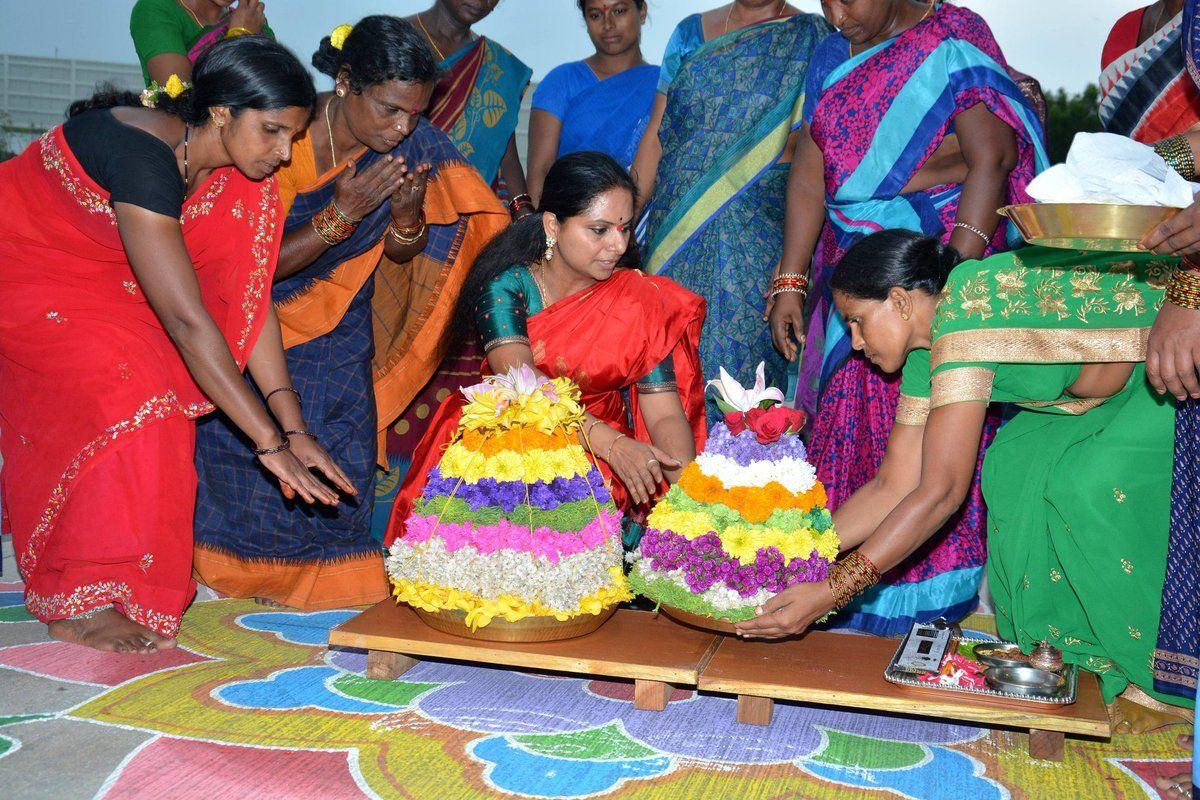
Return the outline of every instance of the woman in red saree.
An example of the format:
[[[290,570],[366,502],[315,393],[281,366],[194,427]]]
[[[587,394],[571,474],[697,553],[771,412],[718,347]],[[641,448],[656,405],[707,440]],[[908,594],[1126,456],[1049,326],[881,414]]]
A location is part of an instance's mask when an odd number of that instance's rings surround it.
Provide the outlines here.
[[[37,139],[21,156],[0,167],[0,204],[7,212],[0,242],[0,439],[5,529],[12,532],[29,611],[48,625],[51,636],[104,650],[145,652],[173,645],[183,611],[195,591],[191,578],[192,512],[196,494],[193,419],[218,407],[235,419],[286,493],[312,502],[337,503],[337,495],[308,472],[314,466],[340,486],[346,481],[321,448],[306,442],[290,450],[279,430],[304,426],[283,358],[279,325],[270,304],[270,285],[282,229],[273,172],[310,116],[316,95],[309,75],[290,52],[264,37],[242,37],[216,46],[195,65],[194,85],[157,94],[158,110],[133,108],[135,96],[111,92],[73,105],[68,122]],[[242,368],[276,392],[265,409],[241,375]]]
[[[637,268],[636,246],[630,244],[635,189],[627,173],[607,155],[585,151],[562,157],[548,172],[540,212],[516,223],[494,240],[476,261],[459,310],[472,313],[488,354],[485,372],[498,373],[524,362],[549,377],[569,377],[580,386],[587,415],[584,432],[618,504],[633,520],[704,444],[703,386],[697,346],[704,315],[704,300],[667,278],[643,275]],[[404,534],[403,523],[457,425],[462,406],[462,394],[454,393],[441,405],[414,455],[414,462],[396,500],[385,544]]]

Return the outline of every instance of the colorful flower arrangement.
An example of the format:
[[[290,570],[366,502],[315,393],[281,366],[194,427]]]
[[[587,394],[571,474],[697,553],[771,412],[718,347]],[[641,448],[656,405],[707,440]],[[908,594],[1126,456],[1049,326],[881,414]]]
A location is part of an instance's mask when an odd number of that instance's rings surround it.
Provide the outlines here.
[[[764,369],[760,363],[754,388],[742,388],[722,368],[719,379],[708,384],[718,390],[717,402],[726,419],[713,427],[705,452],[683,470],[679,480],[651,512],[629,579],[635,591],[665,605],[695,614],[738,622],[753,616],[756,606],[795,583],[823,581],[841,546],[826,506],[827,499],[798,435],[806,420],[802,412],[782,406],[783,393],[765,386]]]
[[[621,516],[602,477],[578,441],[583,417],[579,388],[567,379],[547,379],[525,365],[461,391],[467,399],[456,436],[431,474],[406,523],[406,534],[394,543],[386,563],[398,600],[428,612],[461,611],[472,631],[497,619],[513,622],[531,616],[553,617],[561,621],[585,614],[598,614],[632,596],[621,568]]]

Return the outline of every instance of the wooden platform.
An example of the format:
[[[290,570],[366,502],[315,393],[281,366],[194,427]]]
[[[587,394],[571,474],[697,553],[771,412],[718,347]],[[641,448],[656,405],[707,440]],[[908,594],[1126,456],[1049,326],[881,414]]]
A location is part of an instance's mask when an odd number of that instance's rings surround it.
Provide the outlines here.
[[[635,682],[635,706],[645,710],[664,710],[672,684],[695,688],[701,670],[716,650],[721,637],[679,625],[662,615],[621,609],[595,633],[580,638],[556,642],[514,643],[478,641],[439,632],[424,624],[409,607],[388,598],[330,631],[329,644],[366,649],[368,653],[367,677],[393,679],[416,663],[416,658],[439,658],[577,674],[630,679]]]
[[[929,691],[890,684],[882,674],[898,645],[898,640],[818,631],[793,641],[773,642],[744,641],[727,636],[702,672],[698,686],[702,690],[738,695],[738,721],[751,724],[769,725],[775,699],[978,723],[991,727],[1012,727],[1030,730],[1030,754],[1035,758],[1054,760],[1062,759],[1065,734],[1108,738],[1112,734],[1096,676],[1080,670],[1076,703],[1064,707],[1004,701],[980,696]]]

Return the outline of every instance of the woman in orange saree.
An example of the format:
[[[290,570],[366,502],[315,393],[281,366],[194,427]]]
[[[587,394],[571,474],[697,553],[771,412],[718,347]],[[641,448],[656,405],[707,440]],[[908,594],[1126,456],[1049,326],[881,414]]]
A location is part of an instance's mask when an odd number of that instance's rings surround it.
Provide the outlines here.
[[[216,46],[197,63],[193,87],[157,95],[158,110],[137,109],[134,95],[103,94],[72,106],[71,119],[35,141],[20,157],[0,167],[0,204],[7,212],[0,238],[0,435],[5,530],[12,531],[29,610],[58,638],[106,650],[145,652],[171,646],[195,585],[191,578],[192,511],[196,492],[193,419],[219,406],[237,420],[286,494],[332,504],[338,496],[308,472],[314,465],[339,485],[345,479],[319,447],[288,448],[276,425],[304,425],[298,406],[284,391],[265,409],[241,379],[242,368],[282,389],[290,385],[269,292],[281,230],[278,194],[270,175],[310,116],[315,93],[309,75],[290,52],[262,37],[245,37]]]
[[[702,377],[697,346],[704,315],[704,300],[667,278],[644,275],[637,267],[636,247],[629,244],[634,188],[627,174],[607,155],[584,152],[564,156],[548,173],[542,200],[542,213],[517,223],[490,244],[477,261],[463,296],[473,309],[460,304],[460,310],[472,312],[487,353],[485,372],[498,373],[522,362],[551,377],[569,377],[579,385],[588,418],[583,427],[617,503],[632,521],[703,445],[705,438]],[[404,534],[403,523],[456,428],[464,400],[457,392],[443,401],[419,446],[392,513],[385,544]]]

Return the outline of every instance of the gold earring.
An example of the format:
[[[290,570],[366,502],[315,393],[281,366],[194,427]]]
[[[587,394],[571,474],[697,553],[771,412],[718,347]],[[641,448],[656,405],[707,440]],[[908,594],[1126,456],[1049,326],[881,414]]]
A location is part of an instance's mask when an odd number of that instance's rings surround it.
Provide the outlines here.
[[[904,311],[901,315],[902,320],[906,321],[910,319],[910,314]]]
[[[336,89],[336,93],[339,98],[343,98],[345,95],[345,90],[340,87]]]
[[[548,262],[552,259],[557,242],[555,237],[551,236],[547,238],[546,248],[543,257],[543,263]]]
[[[212,121],[217,128],[223,128],[224,122],[219,119],[216,115],[212,115],[211,118]]]

